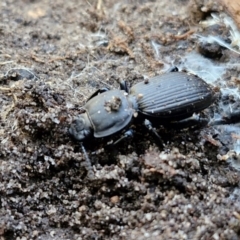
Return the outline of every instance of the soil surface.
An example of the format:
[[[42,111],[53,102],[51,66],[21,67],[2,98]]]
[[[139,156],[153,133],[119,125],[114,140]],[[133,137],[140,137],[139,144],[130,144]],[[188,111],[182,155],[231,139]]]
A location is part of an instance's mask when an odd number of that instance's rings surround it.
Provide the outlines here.
[[[0,238],[4,240],[19,239],[204,239],[223,239],[236,240],[240,238],[239,155],[240,135],[237,110],[239,105],[239,86],[240,80],[239,54],[212,42],[200,41],[198,36],[220,36],[224,42],[231,44],[230,30],[222,24],[204,27],[198,22],[205,21],[212,13],[219,14],[223,9],[218,2],[197,0],[125,0],[121,1],[107,0],[69,0],[42,1],[28,0],[0,0],[0,118],[1,122],[0,135],[1,144],[0,149]],[[216,94],[216,102],[202,113],[213,121],[220,117],[224,117],[227,123],[235,123],[230,125],[178,127],[155,125],[165,146],[159,147],[155,138],[140,124],[133,126],[136,133],[132,139],[120,142],[117,147],[111,148],[108,141],[120,139],[116,134],[108,139],[99,140],[93,139],[85,145],[89,160],[79,144],[69,136],[68,129],[74,118],[83,111],[83,107],[89,97],[99,88],[119,88],[119,81],[126,80],[130,86],[147,78],[162,74],[172,66],[197,74],[208,73],[205,77],[201,75],[213,88]]]

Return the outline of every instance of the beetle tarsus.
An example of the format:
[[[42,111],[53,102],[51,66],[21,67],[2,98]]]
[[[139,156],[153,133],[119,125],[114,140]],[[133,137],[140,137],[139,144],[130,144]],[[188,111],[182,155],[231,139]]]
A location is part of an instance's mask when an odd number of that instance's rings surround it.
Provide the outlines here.
[[[159,140],[159,143],[162,148],[163,144],[162,140],[160,136],[157,132],[155,128],[153,128],[152,123],[147,119],[144,120],[144,125],[149,131],[153,133],[155,137]]]
[[[113,143],[112,145],[115,145],[122,141],[122,140],[132,138],[134,134],[133,130],[131,129],[130,129],[124,133],[123,136]]]

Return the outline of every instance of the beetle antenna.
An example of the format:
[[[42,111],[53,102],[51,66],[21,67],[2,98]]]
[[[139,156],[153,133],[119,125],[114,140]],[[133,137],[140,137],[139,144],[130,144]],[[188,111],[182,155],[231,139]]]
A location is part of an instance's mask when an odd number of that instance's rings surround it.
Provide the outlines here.
[[[88,177],[91,178],[93,178],[94,174],[90,158],[89,157],[84,146],[82,142],[80,142],[80,145],[85,158],[85,163],[86,169],[88,173]]]

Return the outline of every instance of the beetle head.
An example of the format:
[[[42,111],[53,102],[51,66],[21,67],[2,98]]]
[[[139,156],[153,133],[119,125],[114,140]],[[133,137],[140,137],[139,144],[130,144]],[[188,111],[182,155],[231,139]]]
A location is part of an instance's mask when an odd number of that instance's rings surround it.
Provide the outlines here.
[[[86,140],[92,134],[92,130],[90,122],[86,114],[81,114],[81,116],[75,119],[72,123],[69,129],[69,131],[70,135],[74,137],[76,140],[81,141]]]

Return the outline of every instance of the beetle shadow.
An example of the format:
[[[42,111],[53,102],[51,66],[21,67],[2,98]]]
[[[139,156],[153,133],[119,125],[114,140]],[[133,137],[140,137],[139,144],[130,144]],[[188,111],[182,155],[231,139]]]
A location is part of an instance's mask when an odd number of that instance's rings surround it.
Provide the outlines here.
[[[120,139],[124,132],[127,128],[122,131],[121,132],[108,137],[98,139],[96,138],[86,139],[83,144],[92,165],[108,165],[117,164],[119,155],[126,155],[131,154],[134,152],[138,155],[144,154],[149,147],[153,145],[157,145],[160,151],[164,150],[162,143],[165,145],[171,142],[175,142],[178,144],[182,137],[183,129],[185,135],[187,130],[192,132],[200,130],[207,122],[199,122],[194,120],[190,121],[170,122],[159,121],[159,119],[153,118],[151,121],[154,128],[159,135],[162,141],[161,142],[144,126],[142,118],[135,122],[130,126],[134,133],[132,138],[123,140],[116,144],[112,144]],[[78,152],[82,152],[80,143],[73,139],[76,144],[75,151]]]

